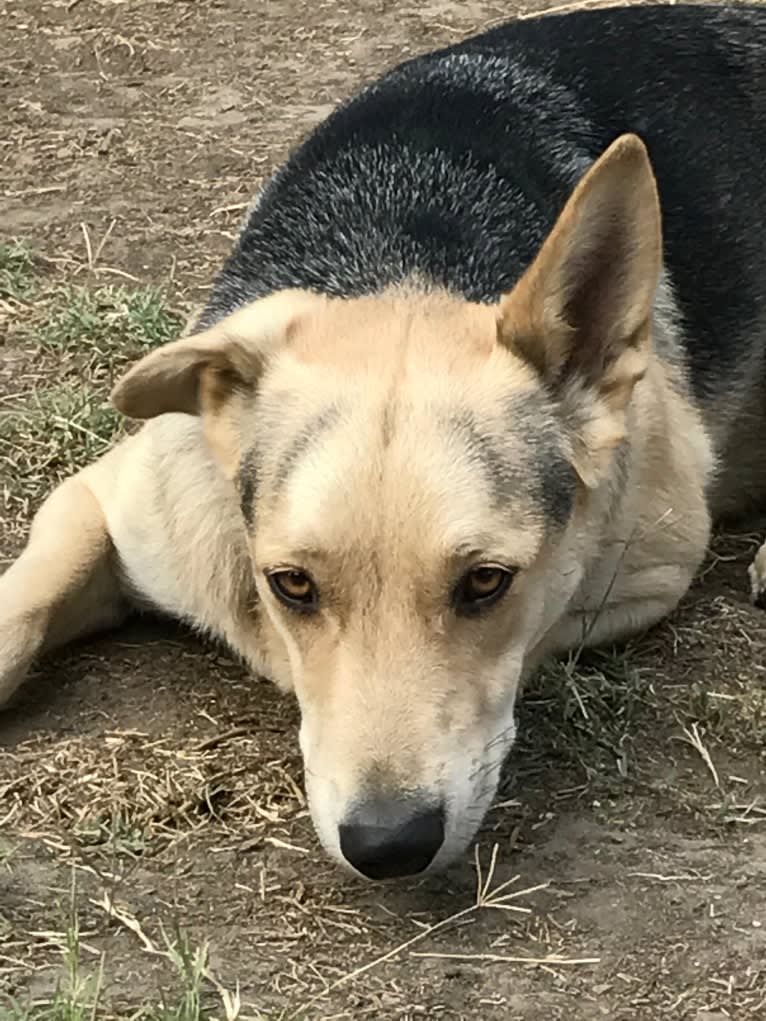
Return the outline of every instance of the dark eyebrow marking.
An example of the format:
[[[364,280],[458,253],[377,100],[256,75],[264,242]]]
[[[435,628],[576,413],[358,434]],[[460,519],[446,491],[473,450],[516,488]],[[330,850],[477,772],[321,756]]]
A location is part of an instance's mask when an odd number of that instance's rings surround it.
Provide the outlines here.
[[[578,488],[578,477],[562,446],[561,428],[557,423],[551,410],[543,405],[539,398],[533,394],[513,397],[506,403],[505,412],[509,426],[521,439],[528,455],[527,468],[528,476],[535,480],[534,496],[540,503],[546,517],[559,527],[563,527],[571,516]]]
[[[471,459],[480,467],[491,490],[496,504],[507,503],[526,483],[526,475],[513,465],[496,443],[494,439],[481,431],[473,412],[468,409],[464,409],[450,416],[448,423],[451,433],[460,437]]]
[[[578,480],[573,466],[560,449],[550,448],[543,472],[539,477],[540,494],[546,515],[558,526],[563,527],[568,521],[572,513],[578,486]]]
[[[494,437],[483,433],[471,409],[464,409],[449,418],[449,427],[454,434],[461,435],[470,457],[481,467],[490,488],[496,506],[502,507],[520,495],[530,497],[539,502],[546,517],[559,526],[565,524],[571,513],[577,485],[575,472],[561,448],[556,430],[542,408],[539,416],[532,407],[524,408],[524,402],[516,400],[508,405],[508,428],[521,442],[511,458]]]
[[[341,410],[338,405],[330,405],[309,419],[298,433],[287,446],[277,463],[273,478],[275,490],[279,490],[284,484],[300,460],[326,431],[338,422],[341,416]]]
[[[239,494],[241,511],[248,530],[252,531],[255,523],[255,507],[258,484],[258,450],[252,446],[241,458],[236,478],[237,487]]]

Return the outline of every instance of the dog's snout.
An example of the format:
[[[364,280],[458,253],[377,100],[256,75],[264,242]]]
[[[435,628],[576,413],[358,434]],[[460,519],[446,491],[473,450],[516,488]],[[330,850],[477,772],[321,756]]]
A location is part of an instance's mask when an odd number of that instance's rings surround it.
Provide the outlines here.
[[[423,871],[430,865],[444,841],[444,810],[442,806],[434,806],[406,800],[393,802],[376,799],[364,802],[351,812],[339,827],[340,847],[345,858],[354,868],[368,878],[376,880],[414,875]]]

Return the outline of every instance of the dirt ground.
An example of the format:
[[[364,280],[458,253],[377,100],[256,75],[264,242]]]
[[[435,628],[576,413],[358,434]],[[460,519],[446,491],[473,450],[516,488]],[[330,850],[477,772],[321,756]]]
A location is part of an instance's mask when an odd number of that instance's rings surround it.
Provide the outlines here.
[[[721,536],[701,579],[675,617],[629,648],[594,655],[574,667],[554,666],[530,687],[520,710],[522,738],[508,765],[503,791],[479,836],[483,873],[497,847],[492,887],[518,876],[505,892],[544,886],[509,902],[528,914],[475,905],[477,876],[472,855],[438,879],[393,886],[366,886],[337,872],[317,847],[303,800],[294,706],[264,682],[251,680],[227,654],[165,624],[144,621],[61,655],[38,670],[18,707],[0,716],[0,993],[20,999],[49,996],[58,979],[73,880],[84,968],[94,969],[104,954],[104,1002],[125,1017],[171,984],[162,935],[178,928],[193,945],[209,945],[209,973],[229,991],[239,983],[244,1017],[644,1020],[711,1021],[766,1018],[766,615],[748,605],[746,572],[757,534]],[[200,303],[251,196],[299,137],[362,81],[406,56],[455,40],[536,6],[449,0],[314,0],[9,0],[0,3],[0,68],[4,129],[0,138],[0,220],[4,237],[19,237],[72,277],[165,285],[180,308]],[[23,398],[30,363],[13,344],[13,323],[3,348],[5,394]],[[8,560],[20,537],[8,520],[0,550]],[[212,1016],[225,1016],[212,982]]]

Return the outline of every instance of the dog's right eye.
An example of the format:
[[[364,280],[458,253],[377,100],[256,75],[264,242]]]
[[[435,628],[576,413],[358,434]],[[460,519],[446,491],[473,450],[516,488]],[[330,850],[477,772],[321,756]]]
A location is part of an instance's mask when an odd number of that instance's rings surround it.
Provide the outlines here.
[[[513,579],[515,571],[496,565],[480,565],[469,571],[461,580],[455,590],[452,602],[457,613],[462,616],[476,616],[499,601],[507,591]]]
[[[318,592],[315,584],[307,573],[299,570],[287,569],[268,573],[267,579],[273,593],[285,606],[303,613],[310,613],[316,610],[318,603]]]

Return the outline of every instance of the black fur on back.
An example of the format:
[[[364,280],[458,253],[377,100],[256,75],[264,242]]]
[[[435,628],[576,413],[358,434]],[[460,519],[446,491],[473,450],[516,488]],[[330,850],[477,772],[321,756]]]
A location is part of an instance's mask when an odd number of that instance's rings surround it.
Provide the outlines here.
[[[351,296],[372,292],[414,276],[477,301],[491,302],[510,289],[530,262],[575,183],[590,163],[621,133],[633,130],[646,142],[658,179],[664,218],[666,265],[681,313],[694,387],[699,396],[718,391],[743,363],[752,365],[752,337],[766,334],[766,7],[739,4],[729,7],[684,5],[600,9],[511,23],[450,48],[403,63],[332,114],[301,145],[267,185],[217,283],[202,321],[208,324],[250,300],[287,287],[302,287],[330,295]]]

